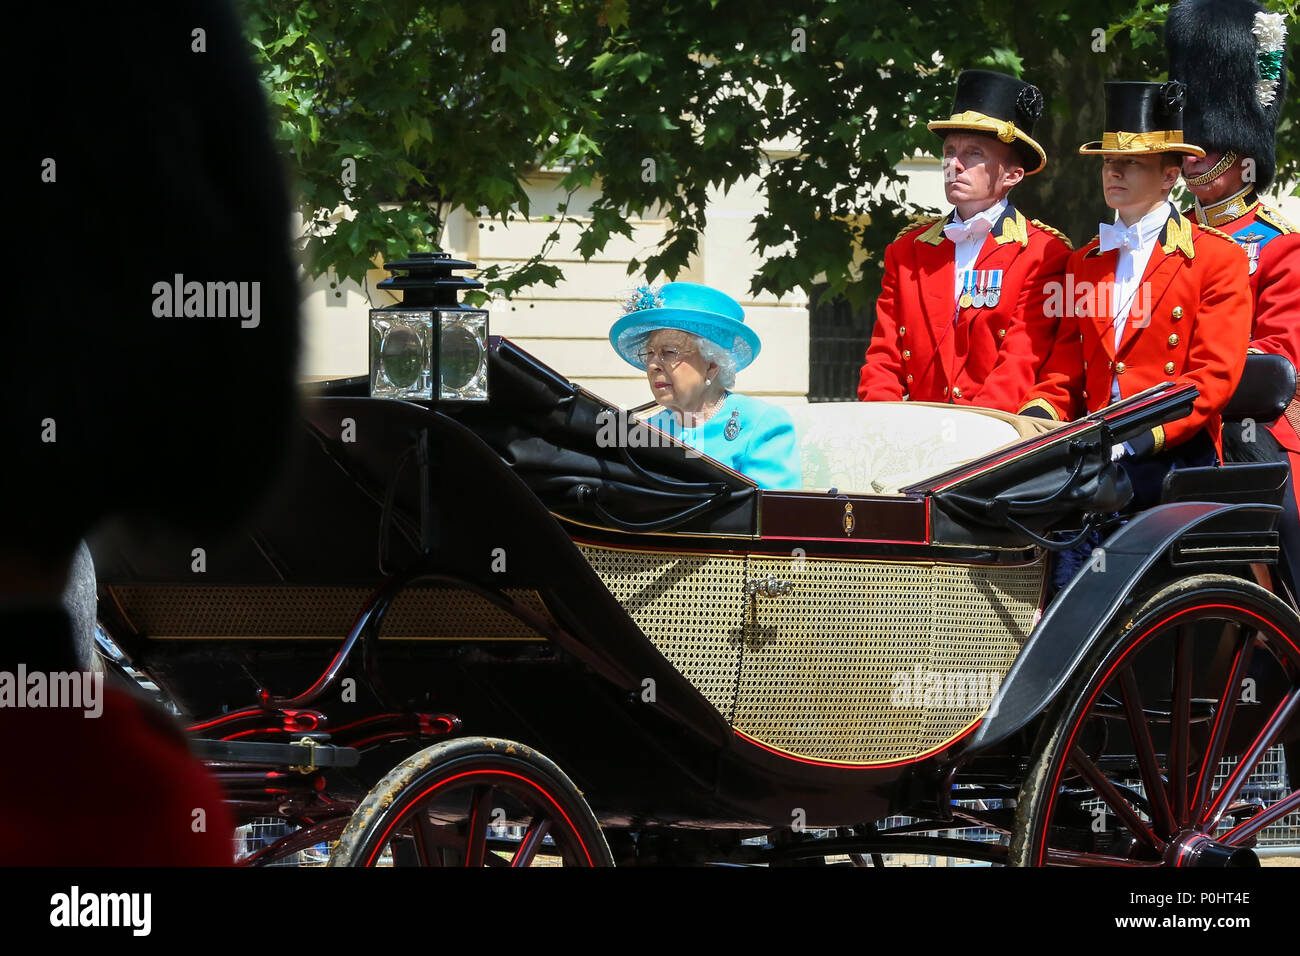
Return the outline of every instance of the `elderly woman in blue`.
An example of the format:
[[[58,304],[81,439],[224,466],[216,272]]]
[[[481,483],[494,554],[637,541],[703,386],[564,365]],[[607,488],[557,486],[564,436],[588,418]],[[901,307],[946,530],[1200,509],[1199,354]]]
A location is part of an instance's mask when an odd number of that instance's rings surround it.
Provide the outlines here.
[[[742,306],[725,293],[694,283],[673,282],[657,290],[643,286],[626,302],[624,315],[611,327],[610,342],[621,357],[646,373],[654,399],[665,408],[648,422],[767,489],[798,489],[803,485],[793,420],[781,407],[730,391],[737,373],[751,363],[761,349],[757,334],[745,324]]]

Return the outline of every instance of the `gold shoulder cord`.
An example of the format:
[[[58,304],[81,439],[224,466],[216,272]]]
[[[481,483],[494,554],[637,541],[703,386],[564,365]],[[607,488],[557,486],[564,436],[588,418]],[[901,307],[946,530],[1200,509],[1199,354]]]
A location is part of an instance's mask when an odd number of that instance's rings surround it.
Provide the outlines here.
[[[1074,247],[1068,237],[1057,229],[1038,219],[1031,219],[1030,222],[1034,225],[1056,237],[1066,244],[1067,248],[1073,251]]]
[[[897,234],[894,238],[896,241],[901,238],[917,229],[930,225],[942,218],[938,216],[919,215],[910,217],[911,221],[902,229]]]

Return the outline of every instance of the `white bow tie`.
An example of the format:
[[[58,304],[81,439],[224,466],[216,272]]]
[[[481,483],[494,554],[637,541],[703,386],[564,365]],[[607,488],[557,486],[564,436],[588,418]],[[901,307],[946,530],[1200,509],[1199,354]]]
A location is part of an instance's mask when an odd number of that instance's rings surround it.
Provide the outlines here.
[[[949,222],[943,228],[944,235],[952,241],[958,243],[971,238],[982,238],[990,232],[992,226],[985,218],[977,217],[965,223]]]
[[[1099,226],[1100,250],[1105,253],[1115,249],[1126,249],[1132,251],[1141,247],[1141,237],[1138,223],[1128,227],[1117,224],[1101,223]]]

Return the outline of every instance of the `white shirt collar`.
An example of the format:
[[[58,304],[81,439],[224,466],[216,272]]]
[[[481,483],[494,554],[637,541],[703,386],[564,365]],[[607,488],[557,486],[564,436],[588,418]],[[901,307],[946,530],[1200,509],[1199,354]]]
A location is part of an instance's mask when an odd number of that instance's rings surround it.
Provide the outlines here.
[[[992,206],[974,215],[971,220],[963,220],[960,214],[954,206],[952,222],[960,225],[978,218],[985,219],[991,226],[995,225],[1005,212],[1009,201],[1004,197]]]
[[[1164,228],[1172,213],[1172,205],[1167,201],[1141,218],[1137,224],[1138,239],[1141,247],[1145,249],[1153,244]],[[1116,212],[1115,225],[1121,229],[1126,228]]]

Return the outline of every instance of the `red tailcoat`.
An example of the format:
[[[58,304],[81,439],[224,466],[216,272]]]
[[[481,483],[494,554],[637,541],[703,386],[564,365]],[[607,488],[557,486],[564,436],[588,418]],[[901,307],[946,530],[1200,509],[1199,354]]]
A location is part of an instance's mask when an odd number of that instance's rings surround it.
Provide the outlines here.
[[[1199,389],[1192,413],[1131,442],[1135,453],[1155,452],[1180,444],[1205,427],[1221,456],[1220,413],[1240,381],[1250,335],[1251,303],[1245,256],[1237,244],[1222,234],[1201,228],[1171,207],[1171,217],[1156,241],[1117,350],[1114,343],[1114,280],[1119,251],[1101,252],[1097,238],[1072,254],[1067,265],[1063,297],[1057,304],[1064,312],[1052,352],[1042,370],[1039,384],[1026,396],[1024,407],[1038,406],[1057,419],[1072,419],[1110,405],[1112,377],[1118,380],[1120,398],[1126,398],[1160,382],[1190,382]]]
[[[866,401],[910,400],[974,405],[1014,412],[1033,383],[1053,341],[1057,319],[1045,315],[1043,304],[1051,284],[1060,282],[1070,245],[1056,231],[1030,220],[1008,203],[1005,213],[994,225],[979,252],[973,269],[1004,271],[999,300],[995,307],[959,309],[955,300],[955,245],[941,231],[951,217],[913,226],[886,248],[883,287],[876,306],[877,317],[860,377],[858,399]]]
[[[1249,192],[1236,207],[1228,201],[1197,211],[1198,221],[1210,220],[1208,224],[1232,236],[1248,254],[1250,269],[1248,278],[1254,304],[1250,351],[1284,355],[1300,370],[1300,233],[1275,210],[1263,204]],[[1295,426],[1300,420],[1300,401],[1293,401],[1287,413],[1270,426],[1271,433],[1291,456],[1293,472],[1300,468],[1300,437]],[[1238,208],[1244,210],[1240,216],[1229,218]],[[1215,213],[1221,210],[1229,210],[1228,215]]]

